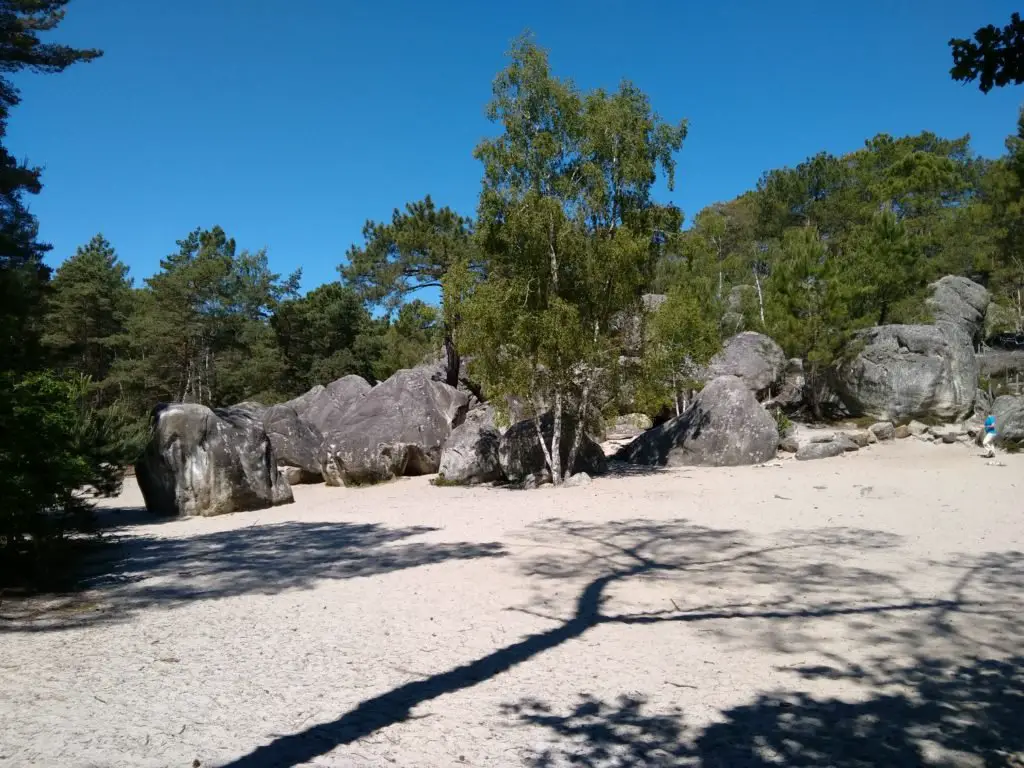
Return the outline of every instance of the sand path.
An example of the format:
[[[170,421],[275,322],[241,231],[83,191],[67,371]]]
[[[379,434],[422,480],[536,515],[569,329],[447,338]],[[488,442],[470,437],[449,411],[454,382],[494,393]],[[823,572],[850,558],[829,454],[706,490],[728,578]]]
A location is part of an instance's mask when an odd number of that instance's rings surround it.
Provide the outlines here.
[[[0,620],[0,765],[121,767],[405,766],[918,765],[993,765],[1024,746],[1024,457],[1000,456],[1004,466],[988,466],[975,449],[904,440],[833,460],[728,469],[694,469],[602,478],[587,487],[526,492],[432,487],[421,477],[367,489],[296,488],[296,504],[261,512],[157,523],[131,510],[109,515],[121,562],[84,597],[34,618]],[[138,490],[130,486],[113,506],[138,506]]]

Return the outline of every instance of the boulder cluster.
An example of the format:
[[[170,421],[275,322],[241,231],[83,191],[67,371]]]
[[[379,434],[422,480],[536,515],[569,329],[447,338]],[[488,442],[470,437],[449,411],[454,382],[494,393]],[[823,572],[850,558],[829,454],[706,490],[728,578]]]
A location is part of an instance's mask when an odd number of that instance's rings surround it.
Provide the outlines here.
[[[932,285],[928,306],[934,319],[929,325],[883,325],[863,331],[832,374],[836,406],[870,427],[829,430],[795,427],[785,415],[800,412],[804,394],[803,366],[766,335],[746,330],[735,335],[698,375],[704,385],[681,413],[656,425],[643,413],[626,413],[604,430],[605,447],[591,434],[582,433],[572,471],[578,485],[607,470],[608,459],[653,466],[732,466],[765,463],[782,451],[801,461],[841,456],[879,442],[909,437],[939,443],[957,443],[977,438],[985,414],[995,414],[1001,444],[1024,445],[1024,399],[1018,391],[995,396],[980,386],[984,379],[1007,371],[1024,371],[1024,353],[976,352],[984,327],[990,297],[983,287],[963,277],[945,277]],[[437,474],[437,485],[513,484],[527,489],[550,481],[540,437],[550,444],[555,419],[549,412],[538,419],[526,418],[520,403],[508,403],[513,424],[502,429],[493,407],[448,384],[434,367],[401,370],[376,386],[353,374],[312,390],[290,401],[270,406],[250,402],[219,410],[189,403],[161,404],[154,410],[151,439],[135,470],[149,510],[162,515],[212,515],[265,508],[293,501],[291,486],[304,483],[352,486],[376,483],[403,476]],[[561,466],[568,464],[577,423],[563,414]],[[629,343],[639,347],[643,328],[634,318],[622,324]],[[656,295],[644,302],[649,312],[658,306]]]

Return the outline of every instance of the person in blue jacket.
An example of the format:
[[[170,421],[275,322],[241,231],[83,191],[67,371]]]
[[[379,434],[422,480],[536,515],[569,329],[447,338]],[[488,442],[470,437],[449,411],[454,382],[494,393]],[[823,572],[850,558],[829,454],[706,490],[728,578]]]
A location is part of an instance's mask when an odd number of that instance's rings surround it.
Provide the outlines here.
[[[994,414],[989,414],[985,420],[984,425],[984,435],[982,445],[986,456],[990,458],[995,456],[994,443],[997,434]]]

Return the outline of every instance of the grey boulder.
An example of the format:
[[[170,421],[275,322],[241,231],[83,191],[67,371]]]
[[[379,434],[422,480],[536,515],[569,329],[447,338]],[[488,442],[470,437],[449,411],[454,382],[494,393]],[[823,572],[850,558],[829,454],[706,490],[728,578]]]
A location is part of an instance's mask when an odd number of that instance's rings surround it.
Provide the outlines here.
[[[535,421],[531,418],[520,421],[510,426],[500,438],[498,453],[501,470],[506,479],[513,484],[522,483],[530,477],[541,476],[549,472],[539,440]],[[607,471],[607,460],[602,449],[591,437],[584,433],[581,437],[581,441],[574,466],[569,474],[585,472],[591,475],[599,475]],[[559,444],[559,455],[563,468],[568,463],[575,432],[575,419],[564,413]],[[540,422],[541,430],[546,444],[550,450],[554,429],[554,416],[549,412],[542,415]]]
[[[441,454],[438,473],[445,483],[470,485],[499,481],[502,475],[498,454],[500,434],[495,425],[493,411],[489,405],[469,412],[464,422],[453,430],[444,444]]]
[[[804,461],[831,458],[842,455],[847,452],[848,447],[844,441],[833,440],[828,442],[820,442],[808,443],[800,447],[796,454],[795,458],[800,461]]]
[[[325,387],[315,387],[305,394],[285,404],[292,406],[301,418],[323,434],[338,429],[343,422],[347,413],[360,402],[371,390],[371,385],[362,377],[355,375],[347,375],[330,383]]]
[[[734,376],[725,376],[713,380],[697,395],[692,404],[684,413],[643,434],[620,452],[617,457],[636,464],[677,466],[692,465],[717,466],[732,466],[764,463],[776,455],[780,439],[775,420],[758,402],[745,382]]]
[[[879,442],[891,440],[895,438],[895,426],[890,422],[879,422],[870,426],[869,430]]]
[[[859,334],[857,342],[861,346],[854,356],[839,366],[836,373],[837,388],[846,406],[856,415],[866,414],[882,420],[900,422],[915,418],[953,421],[965,418],[972,412],[977,386],[978,368],[970,338],[964,330],[950,323],[937,325],[888,325],[869,329]]]
[[[290,484],[321,482],[322,478],[322,470],[319,458],[322,436],[318,429],[301,418],[295,408],[287,404],[280,404],[264,409],[262,416],[263,425],[271,442],[279,465],[289,467],[299,471],[287,473]]]
[[[463,421],[468,407],[468,395],[440,382],[432,380],[426,372],[414,369],[398,371],[386,381],[375,386],[332,421],[330,431],[325,431],[319,457],[327,485],[361,485],[389,480],[399,476],[433,474],[439,470],[442,447],[455,427]]]
[[[723,376],[736,376],[753,392],[760,396],[779,390],[784,380],[787,367],[787,360],[781,347],[769,337],[753,331],[747,331],[738,334],[727,340],[722,349],[713,357],[708,366],[709,380]]]
[[[990,301],[990,294],[986,288],[965,277],[949,275],[942,278],[929,286],[932,293],[925,303],[932,313],[935,324],[948,323],[964,331],[972,343],[982,339],[986,316]]]
[[[253,410],[242,408],[211,409],[197,404],[163,404],[154,409],[152,433],[145,452],[135,467],[139,485],[147,507],[153,513],[166,516],[209,516],[248,510],[257,510],[294,501],[291,488],[279,471],[273,447],[258,416]]]
[[[1003,395],[995,399],[992,406],[992,414],[996,419],[997,444],[1004,446],[1012,446],[1017,447],[1024,446],[1024,397]]]

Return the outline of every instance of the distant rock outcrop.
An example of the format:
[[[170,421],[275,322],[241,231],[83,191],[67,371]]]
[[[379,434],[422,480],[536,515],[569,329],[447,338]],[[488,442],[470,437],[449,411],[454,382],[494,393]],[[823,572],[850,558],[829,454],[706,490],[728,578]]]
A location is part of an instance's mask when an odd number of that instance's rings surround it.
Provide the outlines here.
[[[240,511],[261,509],[294,501],[291,488],[279,472],[275,453],[258,415],[250,408],[211,409],[197,404],[172,404],[159,406],[154,410],[152,434],[144,454],[136,466],[136,475],[148,509],[155,514],[170,516],[210,516]]]

